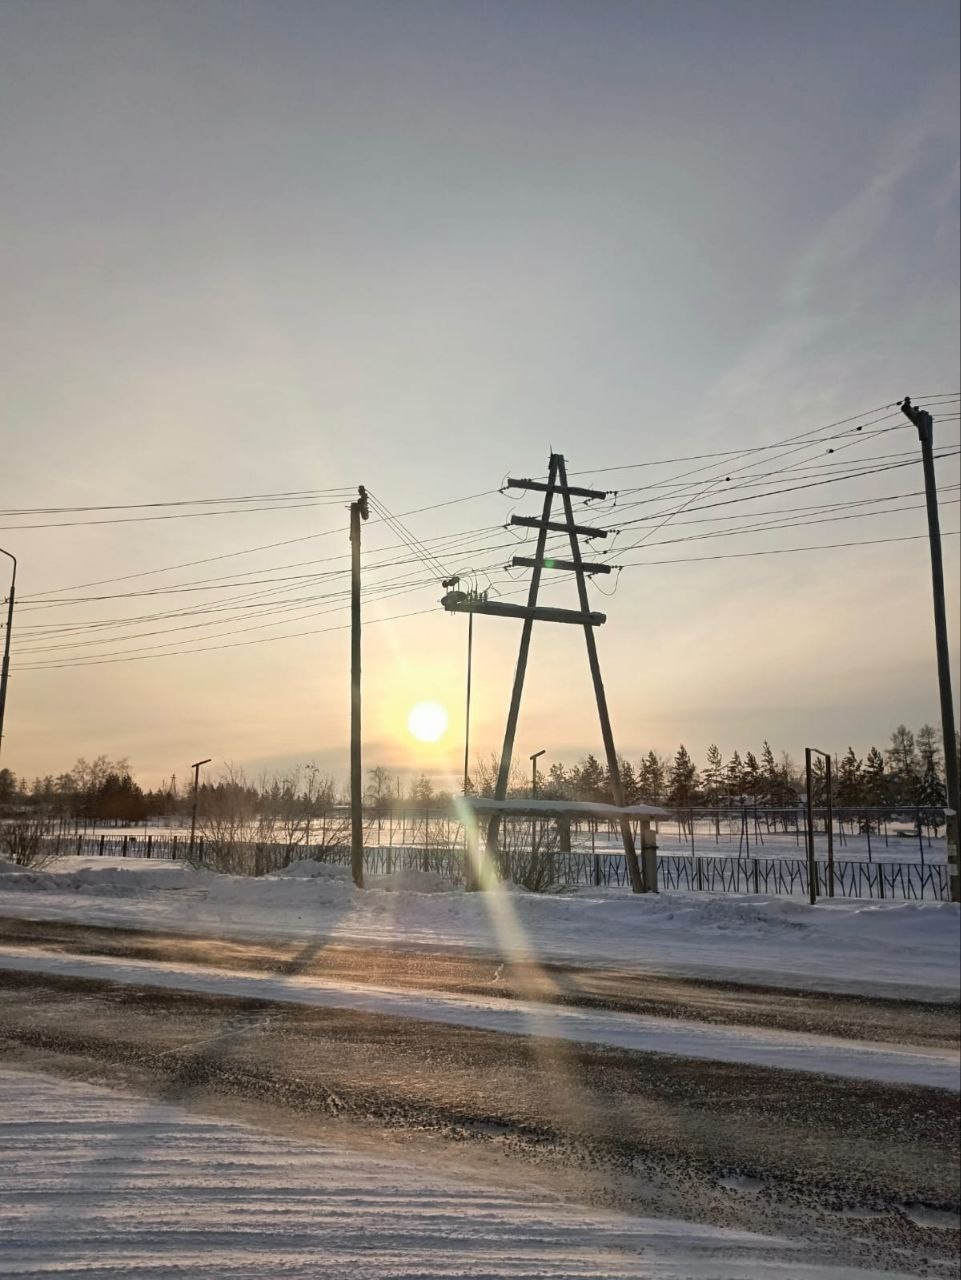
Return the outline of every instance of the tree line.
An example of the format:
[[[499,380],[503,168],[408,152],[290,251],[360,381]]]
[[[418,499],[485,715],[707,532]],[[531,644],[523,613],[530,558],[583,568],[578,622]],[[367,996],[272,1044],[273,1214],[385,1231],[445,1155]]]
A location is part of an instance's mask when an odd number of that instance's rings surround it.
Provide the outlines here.
[[[716,743],[709,746],[700,768],[683,743],[670,758],[650,749],[636,765],[626,758],[619,761],[625,804],[649,803],[676,809],[731,807],[745,803],[774,808],[795,808],[805,792],[805,778],[788,753],[776,754],[766,739],[759,752],[734,750],[726,761]],[[943,806],[946,799],[942,750],[938,733],[931,725],[924,725],[915,733],[902,724],[894,730],[885,751],[873,746],[862,759],[852,747],[832,760],[832,792],[835,805],[888,809],[910,806]],[[538,784],[539,797],[614,803],[609,770],[592,754],[570,767],[554,762]],[[493,795],[497,758],[482,763],[472,775],[470,789],[480,795]],[[826,766],[819,755],[813,765],[815,803],[823,804],[826,797]],[[514,772],[508,793],[529,796],[533,784]]]
[[[776,754],[766,739],[759,752],[734,750],[726,760],[716,744],[710,745],[700,766],[682,743],[671,758],[651,749],[635,763],[625,758],[619,763],[626,804],[655,803],[673,809],[724,808],[745,803],[774,808],[796,808],[804,792],[804,777],[788,753]],[[21,781],[7,768],[0,769],[0,813],[31,812],[83,822],[123,824],[187,816],[192,806],[192,788],[181,789],[175,776],[146,791],[136,781],[128,761],[100,756],[91,761],[81,758],[68,773]],[[833,760],[833,801],[840,806],[886,809],[910,806],[943,806],[946,798],[942,752],[937,731],[928,724],[914,732],[902,724],[894,730],[884,751],[873,745],[862,759],[851,747]],[[202,782],[199,794],[200,814],[237,812],[291,824],[326,815],[349,802],[346,787],[311,763],[250,781],[242,770],[228,766],[219,778]],[[399,777],[381,765],[369,769],[363,802],[375,815],[446,808],[454,798],[450,791],[437,788],[426,773],[413,778],[404,789]],[[538,797],[614,803],[609,772],[591,753],[571,766],[555,761],[539,780]],[[499,761],[494,755],[476,762],[468,781],[468,794],[493,796]],[[513,768],[507,794],[517,797],[531,795],[532,781]],[[816,804],[825,800],[825,765],[817,756],[814,767]]]

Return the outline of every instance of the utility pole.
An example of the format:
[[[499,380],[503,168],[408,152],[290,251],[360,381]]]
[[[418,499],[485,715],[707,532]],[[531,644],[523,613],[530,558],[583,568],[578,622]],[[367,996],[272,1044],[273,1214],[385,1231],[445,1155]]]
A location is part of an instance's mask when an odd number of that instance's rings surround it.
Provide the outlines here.
[[[351,586],[351,685],[350,752],[351,844],[351,867],[353,883],[362,889],[364,881],[363,854],[364,850],[362,802],[361,712],[361,521],[369,518],[367,493],[363,486],[358,486],[359,498],[350,504]]]
[[[961,901],[961,880],[959,876],[959,770],[952,695],[945,601],[941,539],[933,451],[933,418],[930,413],[912,405],[910,398],[906,398],[901,405],[902,412],[916,427],[921,445],[932,572],[935,631],[947,797],[946,838],[950,899],[955,902]]]
[[[0,670],[0,750],[2,747],[5,708],[9,670],[9,665],[15,591],[17,564],[16,556],[0,548],[0,553],[8,557],[13,563],[11,582],[7,605],[7,616],[2,663]]]
[[[465,727],[464,748],[463,779],[462,787],[463,794],[467,796],[469,788],[469,754],[472,675],[473,619],[473,614],[468,614],[466,681]],[[457,575],[443,581],[442,586],[448,590],[453,590],[459,585],[460,579]]]
[[[473,620],[473,614],[468,614],[468,621],[466,691],[465,724],[464,772],[463,781],[463,791],[466,796],[470,784],[469,767],[470,718],[471,704],[472,676]]]
[[[805,759],[807,847],[807,864],[809,887],[809,905],[815,905],[817,901],[818,891],[813,822],[813,801],[812,748],[805,747]]]
[[[194,853],[196,828],[198,809],[199,777],[199,770],[201,766],[211,762],[212,757],[191,764],[194,774],[192,806],[191,829],[188,856],[188,861],[192,861]]]
[[[536,798],[537,794],[538,774],[537,760],[546,753],[546,749],[541,749],[530,756],[532,767],[532,798]]]

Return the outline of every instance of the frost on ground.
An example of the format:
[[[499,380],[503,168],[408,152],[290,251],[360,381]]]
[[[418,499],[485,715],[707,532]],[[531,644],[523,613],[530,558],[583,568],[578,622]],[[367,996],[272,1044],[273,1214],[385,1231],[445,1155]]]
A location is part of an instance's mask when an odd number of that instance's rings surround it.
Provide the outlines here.
[[[0,1200],[0,1270],[6,1275],[135,1276],[142,1280],[187,1276],[258,1280],[274,1277],[388,1278],[628,1277],[670,1280],[899,1280],[893,1273],[804,1264],[787,1241],[671,1220],[648,1219],[566,1204],[546,1192],[510,1190],[369,1157],[319,1142],[294,1139],[94,1086],[0,1068]]]
[[[815,908],[794,899],[684,893],[635,896],[623,890],[583,889],[569,894],[536,895],[512,887],[485,894],[467,894],[431,874],[412,872],[369,878],[367,891],[354,890],[345,868],[313,862],[294,863],[284,873],[255,879],[195,871],[178,863],[69,858],[41,872],[0,869],[0,914],[230,937],[327,940],[449,951],[464,948],[517,958],[553,959],[577,964],[614,965],[711,978],[925,999],[958,998],[961,919],[957,905],[941,902],[821,901]]]

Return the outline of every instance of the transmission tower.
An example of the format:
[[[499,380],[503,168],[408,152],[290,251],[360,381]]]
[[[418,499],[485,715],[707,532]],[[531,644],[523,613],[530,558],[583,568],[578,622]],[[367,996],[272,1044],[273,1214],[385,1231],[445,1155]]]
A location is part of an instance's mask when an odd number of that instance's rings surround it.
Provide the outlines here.
[[[535,557],[513,557],[512,566],[532,569],[527,605],[488,600],[486,592],[450,590],[441,602],[448,611],[484,614],[524,619],[495,793],[497,800],[505,800],[534,622],[539,621],[579,625],[583,627],[613,796],[616,806],[624,808],[624,794],[597,651],[595,628],[605,623],[606,615],[590,611],[586,580],[589,575],[610,573],[610,565],[585,562],[581,553],[580,538],[605,539],[608,531],[575,524],[571,498],[600,500],[609,496],[606,492],[568,485],[564,456],[551,453],[547,481],[508,478],[506,488],[544,493],[541,517],[511,516],[511,525],[537,529],[537,543]],[[537,605],[543,569],[573,572],[580,606],[575,610]],[[634,892],[653,890],[656,886],[644,883],[628,816],[620,815],[620,828],[631,887]],[[570,560],[544,556],[549,532],[569,535]],[[489,820],[486,845],[489,856],[496,857],[501,814],[493,813]],[[563,520],[551,520],[555,498],[562,500]]]

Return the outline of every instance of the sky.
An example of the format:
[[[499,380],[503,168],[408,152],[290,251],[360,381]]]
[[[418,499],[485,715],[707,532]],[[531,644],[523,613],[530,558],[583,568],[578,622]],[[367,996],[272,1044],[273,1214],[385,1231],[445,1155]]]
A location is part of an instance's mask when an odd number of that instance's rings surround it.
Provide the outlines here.
[[[498,492],[506,475],[543,476],[553,448],[582,483],[619,491],[593,523],[646,519],[643,551],[630,525],[590,553],[627,566],[591,590],[609,620],[597,636],[618,749],[627,756],[705,747],[858,750],[938,716],[929,558],[914,429],[888,407],[907,394],[935,410],[944,533],[958,530],[958,302],[958,13],[956,3],[728,3],[535,0],[260,1],[0,1],[0,365],[0,544],[20,561],[2,764],[25,776],[66,771],[78,756],[127,757],[141,781],[154,784],[207,755],[258,774],[310,760],[343,778],[348,734],[347,504],[361,483],[421,540],[451,536],[424,565],[376,513],[365,527],[364,763],[457,783],[463,754],[466,621],[439,608],[441,575],[476,571],[500,593],[524,589],[502,570],[510,513],[536,514],[537,500]],[[541,767],[602,750],[581,631],[536,625],[516,758],[546,748]],[[500,750],[521,624],[488,616],[475,624],[471,756]],[[310,491],[315,497],[285,502],[36,514],[40,508],[100,507]],[[448,708],[451,727],[436,746],[417,744],[406,729],[409,707],[426,699]],[[957,702],[959,538],[943,539]],[[694,512],[768,472],[726,524],[693,524]],[[911,465],[786,493],[840,471],[842,445],[853,469],[911,460]],[[827,503],[845,520],[765,532],[749,519],[818,519]],[[699,462],[670,461],[791,441],[806,432],[814,443]],[[574,607],[574,584],[555,574],[544,600]],[[868,545],[769,555],[785,548],[871,541]],[[190,583],[193,591],[90,600]],[[220,615],[178,615],[237,600]],[[241,587],[197,582],[234,572]]]

